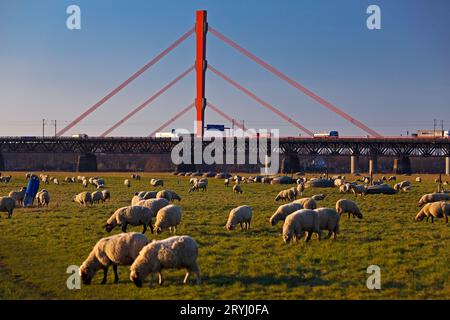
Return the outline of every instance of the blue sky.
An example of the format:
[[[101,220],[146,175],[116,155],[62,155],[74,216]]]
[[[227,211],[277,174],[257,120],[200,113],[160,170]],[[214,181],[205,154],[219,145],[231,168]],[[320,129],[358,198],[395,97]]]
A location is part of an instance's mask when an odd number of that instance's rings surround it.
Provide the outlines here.
[[[165,48],[194,24],[195,10],[207,9],[209,24],[255,54],[351,115],[384,135],[395,135],[433,127],[433,119],[444,119],[446,128],[450,129],[450,1],[442,0],[376,0],[232,1],[167,0],[163,1],[49,0],[38,1],[0,0],[0,109],[3,115],[0,119],[0,135],[40,135],[42,119],[57,119],[60,128],[67,124]],[[207,61],[227,74],[311,130],[338,130],[341,135],[362,135],[362,131],[307,97],[209,34],[207,42]],[[85,132],[90,135],[99,135],[192,64],[195,58],[195,40],[193,36],[68,133]],[[280,128],[282,135],[298,135],[299,131],[213,75],[208,73],[206,92],[208,100],[239,120],[245,120],[246,126],[256,128]],[[146,136],[179,110],[193,101],[195,93],[194,78],[192,73],[110,135]],[[374,31],[366,29],[366,9],[371,3],[381,6],[382,29]],[[82,30],[66,29],[66,7],[72,4],[80,5],[82,15]],[[168,127],[192,129],[194,114],[193,110]],[[206,110],[207,123],[224,123],[224,119]],[[46,134],[51,135],[54,129],[47,127]]]

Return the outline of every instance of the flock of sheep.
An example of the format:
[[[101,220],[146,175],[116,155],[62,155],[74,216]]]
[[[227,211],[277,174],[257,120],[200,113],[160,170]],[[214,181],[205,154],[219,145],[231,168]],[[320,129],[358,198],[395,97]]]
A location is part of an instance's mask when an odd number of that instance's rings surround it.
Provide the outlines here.
[[[195,274],[197,284],[201,282],[198,262],[198,246],[195,240],[188,235],[172,236],[164,240],[149,240],[145,234],[148,229],[156,236],[165,231],[175,234],[182,220],[181,197],[174,191],[165,189],[136,192],[131,200],[130,206],[117,208],[107,220],[104,226],[106,232],[110,232],[117,227],[121,228],[122,233],[100,239],[95,245],[87,258],[80,267],[80,275],[84,284],[90,284],[97,271],[103,270],[103,279],[102,284],[106,283],[109,265],[113,267],[115,282],[119,281],[117,265],[130,266],[130,280],[140,287],[148,275],[158,274],[158,284],[163,284],[162,270],[170,268],[186,269],[185,284],[191,274]],[[322,177],[308,179],[304,178],[294,179],[288,176],[272,177],[259,176],[251,177],[232,176],[225,173],[206,173],[201,176],[197,173],[183,174],[176,174],[190,177],[188,193],[198,191],[207,192],[209,176],[222,179],[226,188],[233,182],[232,191],[241,195],[245,184],[255,183],[286,184],[296,184],[295,186],[280,191],[273,200],[288,202],[279,206],[269,220],[270,225],[274,226],[283,220],[282,239],[286,243],[304,238],[306,242],[311,240],[313,234],[317,234],[317,239],[321,240],[323,231],[328,231],[327,238],[336,239],[340,231],[339,225],[342,214],[348,214],[348,219],[352,217],[362,219],[363,215],[356,202],[348,199],[338,199],[334,208],[320,207],[319,203],[325,198],[326,194],[317,194],[311,197],[303,197],[304,189],[313,187],[330,188],[337,188],[340,194],[353,193],[356,199],[360,196],[377,193],[392,194],[411,191],[412,183],[406,180],[395,184],[392,189],[385,181],[396,181],[395,176],[374,181],[368,177],[362,177],[354,181],[347,181],[344,176]],[[424,195],[419,200],[418,206],[422,207],[414,219],[418,221],[440,218],[447,223],[450,212],[450,193],[442,191]],[[99,177],[88,178],[79,176],[64,178],[65,183],[79,183],[86,188],[91,185],[98,189],[93,192],[84,191],[74,196],[73,201],[84,207],[110,200],[111,194],[105,187],[105,180]],[[241,230],[249,230],[253,216],[253,208],[248,205],[241,205],[230,211],[224,228],[234,230],[239,225]],[[18,191],[11,191],[7,197],[0,197],[0,211],[7,212],[10,219],[15,206],[22,204],[26,193],[26,187]],[[42,189],[36,196],[37,206],[48,206],[51,198],[47,190]],[[38,178],[45,184],[59,184],[59,179],[41,174]],[[131,179],[124,179],[124,186],[130,188],[133,180],[141,180],[140,175],[132,174]],[[150,184],[154,187],[164,187],[164,179],[151,179]],[[142,233],[127,232],[127,226],[143,226]],[[26,179],[38,177],[28,172]],[[423,180],[418,176],[415,181],[419,183]],[[172,203],[178,200],[178,205]]]

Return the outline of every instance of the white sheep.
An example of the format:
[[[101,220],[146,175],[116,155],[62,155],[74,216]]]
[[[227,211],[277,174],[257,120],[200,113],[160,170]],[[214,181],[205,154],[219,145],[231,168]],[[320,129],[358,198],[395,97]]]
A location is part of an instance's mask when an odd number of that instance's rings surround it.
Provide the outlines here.
[[[291,201],[295,200],[295,192],[291,189],[286,189],[281,191],[280,191],[275,198],[275,201],[280,201],[278,200],[285,201]]]
[[[329,232],[327,238],[330,238],[333,234],[333,239],[337,240],[337,235],[340,231],[339,225],[340,219],[340,215],[334,209],[330,208],[319,208],[314,210],[317,214],[319,219],[320,234],[323,230],[328,230]],[[320,237],[321,239],[321,234]]]
[[[298,183],[296,190],[298,195],[299,194],[301,196],[303,196],[303,193],[305,189],[305,186],[303,182],[299,184]]]
[[[294,201],[291,203],[297,203],[301,205],[303,207],[300,209],[312,209],[312,210],[317,208],[317,203],[314,199],[310,198],[302,198]]]
[[[361,212],[356,203],[350,200],[345,199],[341,199],[336,202],[336,211],[341,215],[344,213],[348,213],[348,219],[350,219],[350,215],[351,215],[355,218],[356,217],[360,219],[364,218]]]
[[[124,181],[124,185],[129,188],[130,186],[131,188],[131,183],[129,179],[125,179]]]
[[[241,186],[239,184],[235,184],[232,189],[234,193],[238,194],[242,194],[243,192]]]
[[[161,179],[151,179],[150,184],[155,187],[159,186],[163,186],[164,185],[164,181]]]
[[[419,207],[424,205],[424,204],[433,202],[442,201],[446,201],[450,200],[450,194],[444,193],[434,193],[430,194],[427,194],[423,195],[419,201],[418,205]]]
[[[154,213],[151,209],[143,206],[126,206],[128,207],[123,207],[116,210],[107,221],[106,225],[104,226],[106,231],[110,232],[117,226],[121,226],[122,233],[126,231],[128,225],[137,226],[142,225],[143,229],[142,233],[146,233],[148,226],[153,234],[153,227],[151,223]]]
[[[7,212],[8,214],[7,218],[11,218],[15,207],[15,199],[14,199],[10,197],[0,197],[0,212]]]
[[[445,202],[446,201],[439,201],[437,202],[427,203],[419,212],[415,217],[415,221],[422,221],[426,216],[426,222],[431,217],[432,224],[434,222],[434,218],[442,218],[442,222],[448,223],[448,218],[450,214],[450,204]]]
[[[106,202],[106,201],[111,199],[111,196],[109,190],[105,190],[107,189],[101,191],[102,193],[102,202]]]
[[[359,184],[353,185],[353,183],[350,187],[350,188],[355,196],[361,195],[359,196],[361,196],[365,195],[366,191],[366,187],[363,185],[357,185]]]
[[[43,207],[44,205],[48,207],[50,201],[50,197],[48,191],[44,189],[41,190],[41,191],[36,194],[36,197],[38,205],[40,208],[41,206]]]
[[[136,205],[141,201],[144,199],[138,195],[136,195],[134,196],[133,197],[131,201],[131,206],[135,206]]]
[[[91,205],[93,204],[92,199],[91,193],[89,192],[84,192],[77,194],[73,199],[72,201],[84,206]]]
[[[421,181],[422,183],[422,178],[420,177],[416,177],[415,181],[420,183]]]
[[[175,205],[167,205],[162,208],[156,213],[155,231],[157,234],[161,233],[164,229],[169,229],[169,233],[170,232],[176,233],[176,227],[180,224],[182,215],[181,208]]]
[[[163,198],[158,198],[160,199],[152,199],[142,200],[137,203],[137,205],[144,206],[152,210],[154,217],[156,216],[159,210],[168,205],[169,205],[169,201],[167,199]]]
[[[195,273],[196,277],[196,283],[200,284],[201,280],[199,267],[197,262],[198,254],[198,246],[195,240],[188,236],[174,236],[164,240],[151,242],[140,251],[139,255],[131,266],[130,278],[137,287],[141,287],[147,276],[151,274],[153,279],[153,274],[157,272],[159,285],[163,284],[162,270],[171,268],[180,269],[184,268],[188,269],[183,282],[186,284],[191,273]]]
[[[20,191],[11,191],[8,196],[14,199],[17,203],[17,204],[21,205],[22,204],[25,197],[26,189],[26,187],[22,187]]]
[[[189,192],[192,192],[197,191],[201,189],[204,191],[206,191],[208,183],[204,180],[199,180],[194,183],[194,184],[189,190]]]
[[[307,236],[305,239],[306,242],[310,240],[313,233],[317,233],[320,241],[320,228],[319,219],[317,214],[314,210],[306,209],[301,209],[287,216],[283,226],[282,236],[285,243],[289,243],[293,238],[295,242],[303,237],[305,232],[307,232]]]
[[[228,179],[224,179],[224,184],[227,188],[229,186],[230,180],[231,179],[226,178]]]
[[[276,225],[279,221],[284,221],[288,215],[303,208],[303,204],[299,203],[292,202],[292,203],[285,204],[278,207],[274,214],[273,214],[269,220],[269,221],[272,226]]]
[[[109,266],[112,265],[113,267],[115,278],[113,283],[118,283],[119,279],[117,271],[117,265],[131,265],[139,254],[139,253],[149,242],[146,236],[142,234],[134,232],[123,233],[100,239],[94,247],[87,258],[80,267],[79,271],[82,280],[84,284],[89,285],[96,272],[102,268],[104,272],[101,284],[105,284],[107,280],[107,274]]]
[[[314,195],[310,198],[316,201],[321,201],[325,199],[326,195],[324,194],[318,194]]]
[[[226,229],[231,230],[235,229],[236,225],[239,224],[242,231],[243,229],[247,230],[250,228],[250,224],[252,219],[253,210],[252,207],[245,205],[232,209],[230,212],[226,225]]]
[[[82,182],[83,187],[86,188],[88,187],[88,180],[84,179]]]
[[[175,192],[171,190],[162,190],[157,193],[156,198],[164,198],[168,200],[170,202],[176,200],[181,201],[181,197]]]

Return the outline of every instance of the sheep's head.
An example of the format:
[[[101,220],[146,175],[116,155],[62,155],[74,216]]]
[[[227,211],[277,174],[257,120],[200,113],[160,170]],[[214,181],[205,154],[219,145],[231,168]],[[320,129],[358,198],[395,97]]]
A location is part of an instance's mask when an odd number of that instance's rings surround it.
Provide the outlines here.
[[[133,269],[130,274],[130,279],[138,288],[142,287],[142,280],[140,278],[138,271],[134,271]]]
[[[227,223],[225,227],[228,231],[231,231],[235,229],[235,224],[231,223]]]
[[[160,234],[162,232],[162,228],[158,226],[159,227],[155,227],[154,230],[156,234]]]
[[[108,233],[112,231],[114,228],[115,227],[111,224],[106,223],[104,227],[105,229]]]
[[[361,212],[359,212],[355,214],[356,217],[360,219],[363,219],[363,216]]]
[[[290,242],[292,238],[292,234],[290,233],[283,233],[283,237],[282,235],[284,243],[288,243]]]
[[[278,222],[279,219],[278,218],[276,215],[274,215],[269,219],[269,223],[270,221],[271,226],[275,226]]]
[[[96,272],[90,271],[89,270],[89,269],[82,266],[79,270],[79,273],[81,277],[83,284],[88,285],[90,285],[93,277],[95,273]]]

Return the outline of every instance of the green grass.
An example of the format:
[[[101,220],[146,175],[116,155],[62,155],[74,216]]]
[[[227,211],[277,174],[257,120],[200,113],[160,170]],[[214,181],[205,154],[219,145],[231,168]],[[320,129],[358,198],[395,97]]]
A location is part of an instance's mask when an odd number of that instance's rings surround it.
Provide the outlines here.
[[[0,299],[450,299],[450,286],[448,280],[449,267],[450,227],[438,221],[434,223],[414,223],[413,218],[417,212],[417,202],[421,195],[436,190],[433,176],[424,176],[424,183],[413,183],[413,191],[392,196],[374,195],[355,199],[365,215],[363,220],[341,220],[341,232],[337,241],[327,240],[285,245],[280,236],[282,223],[272,228],[267,221],[279,204],[274,201],[275,194],[285,186],[254,184],[244,184],[242,196],[233,194],[230,187],[226,188],[221,180],[209,179],[208,191],[188,194],[188,178],[161,174],[144,174],[141,181],[132,181],[132,187],[128,189],[122,184],[128,174],[101,173],[113,198],[107,205],[83,208],[70,201],[73,195],[84,190],[80,184],[46,185],[51,197],[50,208],[16,209],[12,219],[5,219],[6,213],[0,213]],[[119,267],[120,282],[115,286],[111,270],[107,285],[100,285],[101,273],[97,274],[90,286],[82,285],[81,290],[68,290],[66,286],[67,275],[66,270],[69,265],[80,265],[98,240],[108,235],[102,227],[109,215],[118,207],[128,205],[135,190],[153,190],[149,183],[150,177],[165,179],[165,188],[177,191],[182,197],[183,218],[177,234],[191,235],[200,245],[199,260],[203,283],[199,286],[182,284],[184,271],[164,270],[165,282],[163,286],[136,288],[129,279],[129,267]],[[244,204],[253,205],[254,213],[252,227],[249,232],[227,231],[223,228],[231,208]],[[367,267],[373,264],[380,266],[382,290],[370,290],[366,288]],[[26,185],[25,173],[11,173],[14,179],[8,184],[0,184],[0,196]],[[305,194],[326,193],[326,198],[320,206],[334,207],[336,200],[343,197],[334,189],[308,189]],[[68,174],[54,173],[61,180]],[[141,232],[141,226],[128,230]],[[159,238],[169,237],[165,231]],[[413,182],[415,177],[406,177]],[[352,200],[354,195],[345,195]]]

